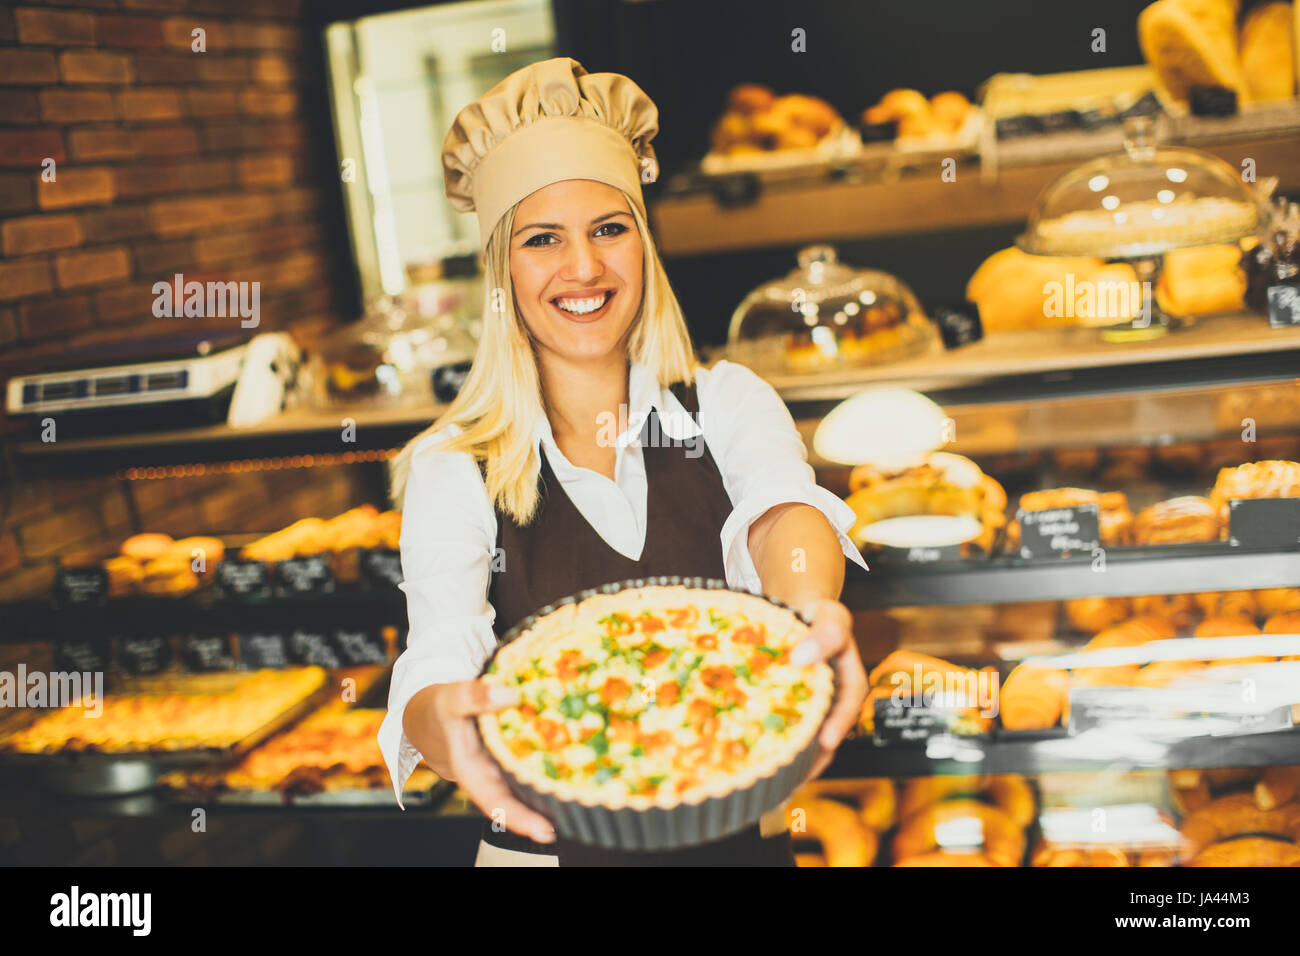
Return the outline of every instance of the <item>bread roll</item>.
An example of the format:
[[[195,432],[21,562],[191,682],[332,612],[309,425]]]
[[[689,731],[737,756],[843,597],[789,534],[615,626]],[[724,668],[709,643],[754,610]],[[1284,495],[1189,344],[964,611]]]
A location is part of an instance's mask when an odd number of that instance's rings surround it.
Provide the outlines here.
[[[1155,71],[1158,82],[1172,99],[1186,103],[1192,86],[1198,85],[1226,87],[1235,91],[1242,102],[1248,99],[1238,53],[1235,24],[1236,0],[1158,0],[1141,11],[1138,18],[1139,42],[1145,58]]]
[[[127,538],[121,546],[121,554],[141,561],[145,561],[160,557],[167,553],[175,542],[169,535],[158,533],[140,533]]]
[[[1065,600],[1064,605],[1067,618],[1078,631],[1095,632],[1103,630],[1123,621],[1130,617],[1132,609],[1130,599],[1122,597],[1092,597],[1079,599]]]
[[[1296,82],[1293,43],[1293,19],[1292,4],[1283,2],[1271,2],[1258,5],[1250,9],[1241,26],[1239,50],[1244,81],[1252,99],[1257,101],[1286,100],[1293,96]]]
[[[1246,277],[1239,264],[1242,251],[1233,243],[1169,251],[1164,257],[1164,265],[1157,284],[1157,301],[1161,308],[1174,315],[1206,315],[1241,311],[1245,309]]]

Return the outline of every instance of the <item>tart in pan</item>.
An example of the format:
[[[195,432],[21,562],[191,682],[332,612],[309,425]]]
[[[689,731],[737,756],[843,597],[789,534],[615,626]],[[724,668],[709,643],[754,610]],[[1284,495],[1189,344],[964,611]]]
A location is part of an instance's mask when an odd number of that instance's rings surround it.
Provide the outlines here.
[[[719,581],[658,577],[621,582],[588,590],[544,608],[509,631],[484,676],[486,682],[520,688],[521,704],[477,718],[484,743],[519,799],[552,820],[559,836],[617,850],[666,850],[712,841],[747,827],[790,796],[809,771],[817,749],[817,734],[834,696],[833,670],[821,661],[799,668],[790,663],[789,654],[808,633],[808,625],[790,609],[766,597],[729,589]]]

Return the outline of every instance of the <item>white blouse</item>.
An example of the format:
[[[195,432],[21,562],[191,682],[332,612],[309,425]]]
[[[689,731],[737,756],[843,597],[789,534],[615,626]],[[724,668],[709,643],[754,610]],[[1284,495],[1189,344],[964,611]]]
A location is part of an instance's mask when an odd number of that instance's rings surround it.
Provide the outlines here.
[[[612,423],[617,430],[615,479],[570,463],[555,443],[549,422],[543,414],[535,435],[563,489],[590,525],[611,547],[633,560],[639,559],[646,537],[647,482],[640,440],[641,426],[653,405],[664,433],[683,442],[702,435],[720,471],[733,508],[719,535],[728,586],[760,593],[761,583],[748,548],[748,530],[770,507],[789,502],[809,504],[823,513],[837,533],[845,556],[867,570],[867,566],[847,535],[856,518],[850,506],[817,483],[803,443],[788,409],[771,385],[744,366],[721,360],[711,369],[697,369],[700,425],[696,424],[669,389],[663,388],[640,363],[630,363],[627,422]],[[487,598],[497,531],[496,515],[477,464],[467,452],[443,452],[432,447],[460,428],[452,424],[421,441],[412,458],[403,509],[400,550],[409,621],[407,647],[394,664],[386,716],[377,737],[401,807],[401,789],[422,757],[403,733],[402,717],[409,700],[425,686],[475,679],[498,644],[492,626],[496,613]]]

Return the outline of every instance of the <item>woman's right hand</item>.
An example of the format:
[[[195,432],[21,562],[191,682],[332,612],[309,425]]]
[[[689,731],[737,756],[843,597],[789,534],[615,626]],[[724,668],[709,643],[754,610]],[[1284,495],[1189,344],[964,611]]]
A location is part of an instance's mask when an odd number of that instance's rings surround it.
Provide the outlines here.
[[[409,741],[423,755],[426,762],[440,777],[455,782],[490,820],[502,823],[509,830],[542,843],[555,842],[554,828],[547,819],[518,801],[510,791],[501,772],[482,746],[474,718],[478,715],[516,705],[519,700],[519,690],[512,688],[486,685],[477,680],[427,686],[412,697],[403,713],[403,729]]]

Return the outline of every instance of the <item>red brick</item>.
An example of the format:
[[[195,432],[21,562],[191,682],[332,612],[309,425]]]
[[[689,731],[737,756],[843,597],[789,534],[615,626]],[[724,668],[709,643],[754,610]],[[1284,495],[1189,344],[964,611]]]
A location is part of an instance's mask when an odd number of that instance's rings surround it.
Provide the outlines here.
[[[62,76],[65,83],[82,84],[122,84],[132,82],[134,75],[129,57],[123,54],[96,51],[92,52],[65,52],[60,55],[60,64]]]
[[[197,57],[197,78],[203,82],[226,83],[240,83],[247,82],[250,76],[250,59],[246,56],[217,56],[210,53]]]
[[[199,143],[197,133],[189,126],[168,126],[133,131],[133,139],[137,153],[142,157],[154,157],[192,155],[199,153]]]
[[[52,157],[58,164],[66,159],[62,137],[57,131],[48,129],[16,130],[0,129],[0,166],[15,168],[28,168],[37,173],[41,171],[44,160]]]
[[[23,552],[29,560],[53,557],[70,546],[92,539],[102,533],[96,513],[90,508],[84,506],[62,510],[33,522],[18,529]]]
[[[257,88],[249,88],[241,91],[240,98],[242,110],[250,115],[259,116],[275,116],[280,117],[292,115],[296,111],[298,104],[298,95],[291,91],[269,90]]]
[[[58,72],[57,63],[53,54],[45,51],[10,49],[0,49],[0,85],[41,85],[58,82]]]
[[[9,301],[51,291],[52,285],[48,259],[41,258],[12,261],[0,260],[0,300]]]
[[[255,255],[257,250],[257,233],[242,233],[236,233],[200,236],[195,242],[194,247],[195,262],[200,265],[234,262]]]
[[[254,64],[254,78],[259,83],[276,86],[290,84],[296,76],[296,71],[287,58],[281,55],[273,54],[263,54],[258,56]]]
[[[132,204],[119,204],[105,209],[83,212],[80,217],[86,240],[92,243],[106,242],[129,238],[136,238],[152,234],[152,221],[147,206]]]
[[[90,308],[89,297],[84,294],[70,297],[23,302],[18,308],[20,326],[25,338],[31,340],[52,338],[92,328],[94,324]]]
[[[114,120],[117,116],[110,93],[101,91],[56,89],[42,90],[39,95],[43,117],[48,121],[59,123],[107,120]]]
[[[207,152],[240,152],[244,147],[245,124],[234,120],[215,119],[206,121],[199,130],[203,150]]]
[[[324,258],[314,253],[303,252],[294,254],[280,261],[274,268],[274,284],[277,291],[297,288],[323,279],[327,272],[327,264]]]
[[[130,275],[131,263],[125,247],[116,246],[107,248],[59,254],[54,261],[60,288],[66,289],[108,284],[125,278]]]
[[[110,47],[141,48],[160,48],[164,45],[160,21],[151,17],[131,16],[101,15],[99,21],[101,45]]]
[[[142,54],[135,58],[138,82],[149,84],[185,83],[194,81],[198,76],[201,58],[192,54]]]
[[[37,98],[34,92],[29,91],[6,89],[0,89],[0,120],[7,124],[32,124],[40,121],[40,112]]]
[[[245,45],[258,49],[265,50],[291,51],[300,48],[302,41],[302,34],[297,27],[264,22],[258,22],[246,25],[251,35],[245,38]]]
[[[128,158],[135,155],[135,147],[131,132],[120,128],[89,128],[73,129],[68,132],[68,145],[70,154],[74,159],[85,160]]]
[[[42,209],[64,208],[82,205],[101,205],[111,203],[114,197],[114,182],[111,170],[104,167],[76,167],[58,170],[56,182],[39,180],[37,186],[38,203]]]
[[[141,322],[155,318],[152,314],[152,305],[155,297],[152,291],[153,280],[147,280],[108,289],[96,291],[94,297],[96,314],[101,321],[111,323],[124,321]]]
[[[308,132],[304,124],[293,121],[277,121],[244,126],[244,144],[246,148],[280,148],[300,146],[308,141]]]
[[[96,39],[94,15],[86,13],[69,11],[20,8],[14,11],[19,41],[24,44],[65,46],[74,45],[93,45]]]
[[[15,313],[13,309],[0,309],[0,346],[7,347],[17,342],[19,338],[19,332]]]
[[[174,164],[147,163],[137,163],[119,167],[115,171],[117,196],[127,199],[159,195],[177,191],[181,188],[177,168]]]
[[[138,242],[132,244],[132,253],[136,275],[166,275],[191,269],[195,265],[194,244],[190,239],[178,240]]]
[[[4,174],[0,176],[0,213],[22,212],[35,207],[33,176]]]
[[[287,154],[268,154],[268,155],[245,157],[239,159],[239,177],[242,184],[251,186],[274,185],[282,185],[291,181],[293,177],[292,162]]]
[[[9,257],[74,247],[83,243],[84,235],[80,222],[74,215],[38,215],[7,220],[0,227],[3,243],[4,254]]]
[[[160,87],[127,90],[118,94],[118,102],[122,117],[128,120],[160,120],[177,119],[182,115],[178,93],[174,90]]]
[[[272,215],[265,197],[255,193],[229,193],[214,197],[158,200],[152,204],[156,235],[171,236],[190,234],[221,226],[265,221]]]
[[[200,56],[227,50],[232,46],[229,40],[230,25],[207,17],[184,16],[167,18],[162,23],[164,42],[169,47],[191,51]],[[205,53],[199,54],[193,48],[194,39],[193,31],[202,28],[205,32]]]
[[[184,102],[186,111],[192,116],[227,116],[236,115],[240,113],[237,92],[234,88],[219,88],[215,89],[195,88],[184,92]]]

